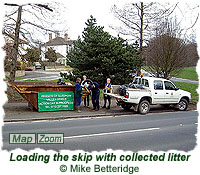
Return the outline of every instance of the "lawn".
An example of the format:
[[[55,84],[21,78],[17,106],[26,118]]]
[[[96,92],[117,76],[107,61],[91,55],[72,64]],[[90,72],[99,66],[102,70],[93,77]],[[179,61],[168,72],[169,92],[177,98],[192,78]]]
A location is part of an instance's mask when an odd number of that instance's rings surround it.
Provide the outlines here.
[[[22,78],[16,78],[16,82],[49,82],[49,81],[43,80],[31,80],[33,79],[25,80],[19,80]],[[73,82],[68,79],[67,80],[65,79],[61,79],[66,82],[72,82],[70,83],[75,84],[75,82]],[[57,79],[55,80],[50,81],[51,82],[56,82],[59,80]],[[4,79],[4,81],[7,81],[7,79]]]
[[[194,102],[198,102],[199,95],[198,94],[196,90],[197,90],[198,86],[198,84],[194,84],[182,82],[174,82],[175,85],[179,88],[183,90],[190,91],[188,92],[192,93],[192,101]]]
[[[180,78],[194,80],[198,81],[198,75],[196,71],[196,68],[191,68],[193,67],[189,68],[183,68],[181,72],[179,74],[175,75],[175,77]]]
[[[194,80],[198,81],[198,73],[196,72],[196,68],[194,67],[189,67],[187,68],[183,68],[179,73],[174,75],[172,73],[171,76],[174,77],[186,79]],[[147,71],[151,71],[150,70],[148,66],[143,66],[142,68]]]
[[[19,80],[24,78],[23,77],[15,77],[15,80]],[[8,81],[8,78],[4,78],[3,81]]]
[[[39,80],[24,80],[20,81],[15,81],[18,82],[47,82],[49,81]]]

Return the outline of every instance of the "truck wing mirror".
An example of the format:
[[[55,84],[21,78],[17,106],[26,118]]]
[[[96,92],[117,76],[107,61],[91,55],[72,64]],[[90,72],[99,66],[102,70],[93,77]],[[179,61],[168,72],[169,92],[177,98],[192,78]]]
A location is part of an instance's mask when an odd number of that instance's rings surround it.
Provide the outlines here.
[[[177,88],[176,86],[175,91],[179,90],[178,86]]]

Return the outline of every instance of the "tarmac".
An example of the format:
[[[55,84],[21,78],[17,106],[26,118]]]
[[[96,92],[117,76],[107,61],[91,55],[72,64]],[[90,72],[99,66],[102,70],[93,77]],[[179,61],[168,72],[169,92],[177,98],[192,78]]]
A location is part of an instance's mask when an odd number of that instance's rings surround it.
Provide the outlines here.
[[[79,113],[75,110],[76,111],[63,111],[45,112],[41,112],[33,111],[28,107],[28,103],[5,103],[3,107],[5,112],[4,117],[4,122],[29,122],[33,121],[50,120],[61,120],[79,118],[91,118],[109,116],[113,117],[117,116],[128,115],[138,114],[132,109],[131,109],[127,111],[122,108],[121,107],[116,105],[116,101],[112,99],[112,104],[110,109],[108,109],[102,108],[103,104],[103,100],[101,100],[100,103],[100,110],[96,111],[92,110],[92,104],[90,104],[89,108],[85,107],[81,103],[81,113]],[[175,112],[174,108],[169,108],[167,109],[162,106],[158,105],[152,105],[151,108],[150,113],[167,112]],[[190,106],[188,110],[195,110],[192,108]]]
[[[3,106],[5,114],[4,115],[4,122],[20,122],[24,121],[24,122],[28,121],[47,120],[60,120],[74,118],[84,118],[89,117],[91,118],[96,117],[109,116],[124,115],[133,114],[134,110],[126,111],[124,111],[121,107],[117,106],[115,101],[113,99],[112,102],[111,109],[108,109],[102,108],[103,104],[103,101],[100,102],[100,110],[96,111],[92,109],[92,104],[90,104],[89,108],[85,107],[81,103],[81,113],[79,113],[75,110],[76,111],[61,111],[45,112],[41,112],[33,111],[28,107],[28,103],[7,103]]]

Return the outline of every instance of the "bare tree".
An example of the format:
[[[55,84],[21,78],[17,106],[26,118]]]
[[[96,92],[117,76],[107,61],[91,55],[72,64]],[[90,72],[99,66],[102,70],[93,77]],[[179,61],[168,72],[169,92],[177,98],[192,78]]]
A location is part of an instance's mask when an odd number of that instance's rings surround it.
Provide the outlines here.
[[[139,2],[140,3],[136,3],[126,4],[123,9],[119,9],[114,5],[112,9],[116,18],[118,19],[124,24],[125,28],[123,27],[112,27],[115,29],[121,34],[131,36],[132,40],[136,40],[139,44],[140,51],[141,55],[143,51],[143,47],[144,43],[147,44],[152,35],[152,32],[160,19],[164,16],[168,16],[172,13],[176,6],[176,5],[171,6],[167,5],[162,5],[156,2],[147,3]],[[138,68],[137,73],[139,76],[140,74],[141,68]]]
[[[174,4],[153,2],[147,3],[140,2],[136,3],[130,3],[126,4],[123,8],[118,8],[115,4],[111,9],[115,16],[123,25],[119,27],[111,26],[114,29],[119,32],[119,34],[126,36],[131,40],[139,42],[141,52],[144,45],[148,44],[149,39],[156,36],[154,31],[158,30],[159,26],[163,20],[165,21],[166,18],[178,17],[179,21],[179,26],[181,26],[181,32],[184,38],[189,39],[187,40],[194,39],[190,37],[192,32],[194,35],[195,31],[194,28],[199,18],[199,8],[200,8],[199,4],[193,3],[194,4],[182,3],[178,3]]]
[[[197,49],[197,44],[193,42],[194,43],[191,43],[187,44],[186,49],[187,63],[187,65],[185,66],[190,67],[195,66],[195,68],[199,59],[199,57]]]
[[[139,2],[140,3],[136,3],[126,4],[123,9],[117,8],[115,4],[112,9],[112,10],[116,18],[120,20],[124,25],[123,27],[113,27],[112,25],[112,28],[116,29],[120,34],[125,35],[131,36],[131,39],[139,42],[140,51],[142,51],[144,42],[147,43],[149,39],[152,34],[151,34],[155,27],[155,25],[163,16],[167,16],[170,15],[176,6],[176,5],[171,6],[167,5],[167,7],[156,2],[147,3]]]
[[[64,5],[57,2],[51,2],[53,3],[41,4],[24,4],[20,6],[24,7],[21,9],[21,13],[22,17],[21,16],[20,31],[20,39],[27,41],[27,43],[31,46],[37,46],[42,43],[41,39],[42,40],[46,39],[43,36],[50,32],[55,33],[65,33],[67,30],[67,25],[66,21],[64,17],[64,12],[66,11],[66,7]],[[18,10],[16,10],[16,7],[11,7],[9,5],[6,9],[6,12],[3,25],[3,33],[13,39],[14,39],[14,33],[16,24],[16,20],[18,12]]]
[[[185,41],[190,42],[190,40],[195,38],[189,36],[195,36],[187,33],[195,33],[194,28],[195,24],[196,24],[199,17],[199,13],[198,11],[199,5],[193,4],[193,8],[192,5],[185,4],[185,7],[180,8],[179,3],[171,5],[167,3],[161,4],[156,2],[146,3],[140,2],[138,3],[130,3],[125,5],[122,9],[118,8],[114,5],[112,10],[116,18],[120,20],[124,25],[121,27],[111,27],[118,31],[121,34],[131,38],[132,40],[136,40],[139,44],[141,54],[143,54],[143,48],[155,39],[154,37],[159,37],[166,34],[166,31],[169,30],[168,21],[166,24],[166,19],[172,19],[172,15],[173,16],[179,15],[179,21],[177,20],[172,24],[169,25],[176,25],[169,28],[172,30],[169,39],[170,37],[175,38],[181,38]],[[136,74],[140,74],[140,70],[138,70]],[[187,25],[183,27],[183,23]],[[162,36],[160,39],[164,39]],[[190,19],[190,21],[187,20]],[[176,19],[178,18],[173,18]]]
[[[170,77],[170,75],[178,73],[182,67],[183,67],[187,64],[186,43],[183,39],[180,38],[181,34],[181,32],[180,28],[176,22],[176,20],[174,20],[174,22],[171,18],[170,20],[166,20],[162,27],[160,26],[155,38],[151,39],[144,54],[148,62],[148,65],[151,72],[155,72],[157,75],[157,77],[163,76],[162,77],[166,78]]]
[[[3,34],[13,39],[13,45],[11,57],[11,66],[10,64],[11,69],[9,79],[9,81],[14,81],[15,79],[16,66],[17,58],[19,54],[19,38],[25,40],[27,44],[31,45],[32,46],[39,45],[41,44],[40,37],[41,36],[45,33],[49,32],[53,32],[57,33],[56,26],[56,24],[58,29],[58,23],[53,21],[58,21],[55,14],[58,13],[59,15],[62,11],[58,9],[58,3],[50,4],[30,4],[32,3],[19,5],[17,4],[11,4],[5,3],[5,5],[11,7],[9,8],[13,8],[6,13],[4,22],[3,27]],[[16,11],[16,7],[18,8]]]

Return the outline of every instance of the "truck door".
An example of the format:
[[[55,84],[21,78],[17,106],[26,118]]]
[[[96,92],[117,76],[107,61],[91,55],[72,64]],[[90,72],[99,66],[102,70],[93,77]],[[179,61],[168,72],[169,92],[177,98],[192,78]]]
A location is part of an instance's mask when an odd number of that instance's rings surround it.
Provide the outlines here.
[[[176,89],[176,88],[173,84],[172,82],[168,81],[164,81],[165,91],[165,102],[168,103],[178,103],[179,97],[179,93]]]
[[[165,103],[164,101],[165,97],[163,85],[163,81],[161,80],[154,80],[154,84],[153,99],[153,103],[156,104],[161,104]]]

